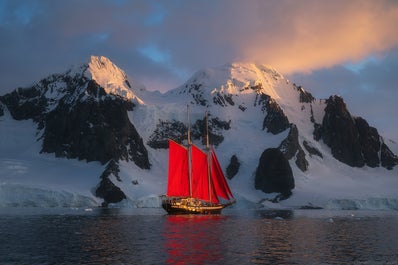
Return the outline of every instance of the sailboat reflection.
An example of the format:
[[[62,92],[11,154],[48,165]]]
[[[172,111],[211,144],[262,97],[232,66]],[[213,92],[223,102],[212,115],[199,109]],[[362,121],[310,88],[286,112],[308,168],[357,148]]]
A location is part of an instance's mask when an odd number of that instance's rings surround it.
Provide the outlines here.
[[[165,242],[164,247],[167,254],[166,263],[169,264],[210,264],[219,263],[225,258],[222,252],[223,248],[225,250],[225,238],[223,236],[225,229],[222,228],[222,224],[227,217],[219,215],[170,215],[166,217],[164,233],[164,238]]]

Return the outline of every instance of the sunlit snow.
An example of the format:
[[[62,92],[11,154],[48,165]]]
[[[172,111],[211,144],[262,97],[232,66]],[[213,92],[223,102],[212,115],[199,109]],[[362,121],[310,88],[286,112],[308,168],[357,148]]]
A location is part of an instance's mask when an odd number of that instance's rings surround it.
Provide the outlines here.
[[[107,93],[111,93],[117,95],[130,99],[137,100],[141,105],[143,102],[137,95],[133,93],[132,89],[140,90],[141,86],[140,84],[131,83],[128,78],[124,71],[122,70],[107,58],[103,56],[91,56],[91,62],[90,60],[88,71],[86,71],[86,75],[96,81],[99,85],[103,87]]]

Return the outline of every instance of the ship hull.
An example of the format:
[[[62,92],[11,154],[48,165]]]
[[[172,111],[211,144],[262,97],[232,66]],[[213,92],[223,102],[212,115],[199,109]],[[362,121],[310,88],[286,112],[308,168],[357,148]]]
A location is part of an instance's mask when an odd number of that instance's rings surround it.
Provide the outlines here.
[[[204,214],[208,215],[213,214],[221,214],[221,210],[230,204],[210,204],[202,202],[202,201],[191,198],[167,198],[167,197],[162,200],[162,207],[170,214],[176,215],[177,214]]]

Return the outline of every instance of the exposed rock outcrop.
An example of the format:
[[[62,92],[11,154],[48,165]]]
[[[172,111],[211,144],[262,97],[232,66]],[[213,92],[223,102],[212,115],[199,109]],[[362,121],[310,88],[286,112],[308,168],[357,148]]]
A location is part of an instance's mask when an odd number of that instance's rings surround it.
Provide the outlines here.
[[[398,158],[388,147],[385,143],[382,143],[381,148],[380,155],[381,161],[381,165],[389,170],[390,170],[395,166],[398,164]]]
[[[170,121],[165,121],[159,120],[156,126],[155,130],[149,138],[147,144],[151,147],[155,149],[168,149],[168,140],[170,139],[176,142],[180,143],[187,139],[187,128],[185,124],[179,121],[174,120]]]
[[[224,138],[222,131],[229,130],[231,121],[223,121],[216,117],[212,117],[209,113],[208,122],[208,128],[209,144],[216,146],[223,142]],[[207,132],[206,121],[205,117],[202,119],[196,121],[192,128],[192,135],[193,139],[201,139],[202,144],[206,146],[206,136]]]
[[[361,149],[362,154],[365,164],[371,167],[376,167],[380,165],[380,161],[378,152],[379,152],[381,144],[380,137],[376,128],[370,127],[366,120],[360,117],[354,118],[356,127],[358,131],[359,139],[358,139]]]
[[[2,103],[0,101],[0,116],[3,116],[4,114],[4,108]]]
[[[263,129],[267,128],[267,132],[271,132],[273,134],[277,134],[289,128],[289,120],[280,107],[276,102],[276,101],[271,98],[267,97],[269,98],[266,102],[266,107],[267,113],[265,119],[264,117],[263,125]]]
[[[295,84],[292,85],[299,91],[299,102],[302,103],[310,103],[314,101],[315,99],[310,92],[306,91],[302,86],[299,86]]]
[[[16,120],[20,120],[33,119],[37,123],[42,122],[44,114],[48,105],[48,99],[44,96],[42,94],[39,89],[34,86],[29,88],[19,88],[11,92],[0,97],[0,101],[6,106],[12,117]]]
[[[187,137],[187,126],[183,123],[179,121],[174,120],[170,121],[163,121],[159,120],[155,130],[151,135],[147,143],[153,148],[158,149],[168,149],[168,140],[171,139],[179,143],[186,141]],[[221,121],[218,117],[208,118],[208,125],[209,141],[211,145],[218,146],[224,139],[222,131],[230,129],[230,121]],[[202,118],[204,119],[196,120],[191,129],[191,137],[196,140],[200,140],[204,146],[206,143],[206,119]]]
[[[359,138],[359,134],[353,118],[347,109],[345,103],[341,97],[335,96],[331,96],[327,101],[327,105],[325,109],[325,114],[323,119],[321,133],[323,141],[329,146],[334,157],[340,161],[354,167],[361,167],[365,165],[361,152],[361,146],[358,140]]]
[[[146,149],[141,138],[135,128],[131,123],[127,115],[127,111],[133,110],[133,103],[117,98],[106,97],[102,100],[93,100],[78,101],[73,109],[63,101],[51,112],[46,116],[45,121],[46,126],[44,130],[42,152],[53,153],[60,157],[84,159],[88,161],[98,161],[103,164],[107,162],[111,159],[118,160],[134,161],[140,167],[147,170],[150,166]],[[97,90],[103,90],[99,86]]]
[[[105,165],[110,159],[119,160],[133,161],[140,167],[147,170],[150,166],[147,151],[139,134],[129,120],[127,112],[133,110],[134,104],[130,101],[120,96],[109,94],[93,80],[88,79],[80,72],[74,76],[64,75],[53,75],[33,86],[25,89],[20,88],[9,94],[4,95],[0,99],[7,107],[15,120],[32,119],[38,124],[38,129],[43,131],[41,137],[43,141],[41,152],[52,153],[59,157],[74,158],[90,161],[98,161]]]
[[[350,166],[357,167],[362,167],[366,165],[370,167],[376,167],[380,165],[389,169],[398,164],[397,156],[390,151],[387,146],[383,146],[380,140],[381,138],[376,129],[370,126],[363,118],[357,117],[352,117],[348,110],[342,98],[338,96],[331,96],[326,102],[325,114],[321,126],[315,127],[314,135],[316,140],[322,139],[330,148],[333,156],[340,161]],[[378,152],[384,148],[384,154]]]
[[[236,155],[235,154],[231,156],[230,162],[226,169],[226,174],[228,179],[232,179],[238,172],[240,167],[240,163]]]
[[[111,160],[106,167],[103,173],[100,177],[101,181],[96,188],[95,193],[96,196],[104,200],[101,206],[108,206],[109,203],[117,203],[121,201],[126,198],[126,195],[122,192],[120,188],[115,185],[109,178],[113,175],[119,182],[120,180],[119,175],[118,175],[120,171],[118,163],[113,160]]]
[[[290,166],[288,161],[284,155],[279,149],[275,148],[270,148],[265,150],[262,154],[256,171],[255,178],[255,188],[262,191],[266,193],[280,193],[286,198],[290,196],[292,188],[294,190],[295,184],[293,174]]]
[[[229,105],[234,106],[235,104],[232,98],[232,95],[230,94],[226,94],[218,92],[217,92],[215,96],[213,98],[213,103],[217,105],[223,106],[224,107]]]
[[[296,159],[295,162],[298,167],[304,172],[308,169],[308,164],[309,164],[305,157],[305,153],[299,143],[298,136],[298,130],[296,125],[292,124],[290,126],[290,130],[288,136],[281,143],[278,148],[284,155],[287,160],[288,160],[292,159],[295,155]]]
[[[315,155],[321,157],[319,158],[323,158],[323,155],[322,154],[318,149],[311,145],[312,144],[304,140],[303,143],[304,148],[309,152],[310,156]]]

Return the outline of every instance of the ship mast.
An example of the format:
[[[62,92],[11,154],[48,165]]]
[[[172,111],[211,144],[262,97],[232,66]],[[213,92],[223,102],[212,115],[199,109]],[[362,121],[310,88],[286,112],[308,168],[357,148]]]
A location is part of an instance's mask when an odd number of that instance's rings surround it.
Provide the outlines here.
[[[208,189],[209,199],[210,203],[212,200],[212,194],[211,189],[212,185],[211,172],[211,157],[209,141],[209,137],[208,120],[208,111],[206,111],[206,144],[207,162],[208,162],[207,165],[208,185]]]
[[[189,186],[189,196],[192,197],[192,160],[191,147],[192,145],[190,133],[190,113],[189,104],[187,104],[187,108],[188,124],[188,133],[187,137],[188,143],[188,168]]]

